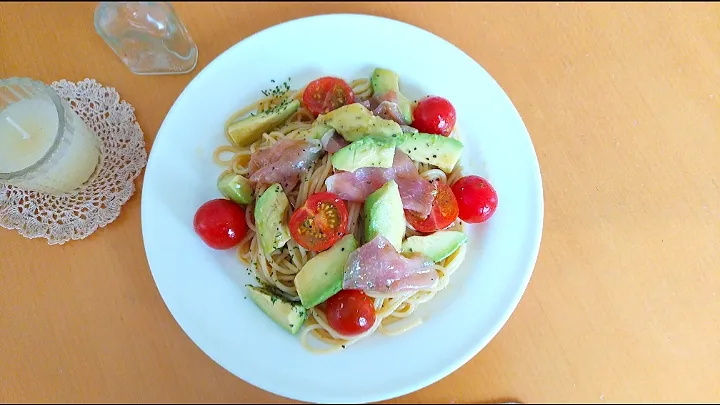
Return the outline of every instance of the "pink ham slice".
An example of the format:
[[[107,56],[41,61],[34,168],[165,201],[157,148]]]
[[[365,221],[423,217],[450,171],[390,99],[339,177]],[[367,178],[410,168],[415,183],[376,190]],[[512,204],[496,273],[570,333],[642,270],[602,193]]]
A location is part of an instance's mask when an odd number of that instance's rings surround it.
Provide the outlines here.
[[[372,111],[374,115],[381,117],[381,118],[394,121],[402,126],[406,126],[410,123],[406,121],[397,102],[397,95],[395,91],[389,91],[389,92],[380,96],[375,95],[362,103],[365,107]]]
[[[356,202],[364,202],[369,195],[391,180],[395,180],[398,185],[404,208],[415,212],[426,217],[431,212],[435,189],[431,183],[420,176],[415,165],[409,157],[400,150],[396,149],[392,168],[362,168],[352,172],[339,172],[329,177],[325,183],[328,191],[335,193],[343,199]]]
[[[420,254],[416,254],[410,257],[406,257],[398,253],[389,241],[381,235],[378,236],[350,254],[346,263],[343,284],[343,289],[352,289],[383,293],[396,293],[406,291],[416,291],[431,288],[437,283],[439,276],[432,261]]]
[[[405,126],[409,124],[405,119],[397,103],[395,102],[385,100],[380,103],[377,108],[373,109],[373,114],[382,118],[385,119],[394,121],[402,126]]]
[[[334,153],[346,146],[350,144],[340,135],[335,131],[331,130],[322,137],[321,142],[324,150],[329,153]]]
[[[407,175],[398,175],[395,179],[398,186],[403,204],[403,208],[417,213],[426,218],[432,211],[432,206],[436,193],[436,188],[428,181],[417,175],[413,176]]]
[[[318,145],[314,145],[302,140],[283,139],[271,147],[254,153],[249,162],[250,181],[255,183],[270,184],[279,183],[287,193],[298,184],[300,174],[307,171],[312,164],[319,158],[321,149]]]

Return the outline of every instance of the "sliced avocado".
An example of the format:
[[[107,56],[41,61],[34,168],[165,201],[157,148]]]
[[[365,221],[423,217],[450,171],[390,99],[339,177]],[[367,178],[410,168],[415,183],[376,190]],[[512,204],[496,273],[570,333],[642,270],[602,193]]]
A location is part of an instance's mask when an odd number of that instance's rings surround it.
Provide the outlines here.
[[[286,219],[289,206],[289,202],[282,188],[278,183],[272,185],[257,199],[254,211],[254,216],[260,241],[260,245],[266,256],[270,256],[272,252],[284,246],[291,238]]]
[[[337,151],[331,158],[332,165],[336,170],[340,170],[352,172],[360,168],[367,167],[374,167],[387,168],[392,167],[395,151],[395,141],[391,138],[372,137],[366,136]]]
[[[371,81],[374,96],[381,100],[395,101],[398,105],[406,122],[409,124],[413,122],[412,103],[400,92],[399,85],[399,76],[390,70],[381,68],[376,68],[372,74]]]
[[[332,127],[349,142],[358,140],[366,136],[395,137],[402,135],[402,129],[396,122],[378,117],[360,103],[354,103],[339,108],[318,117],[318,123]]]
[[[288,119],[300,108],[300,101],[293,100],[288,102],[284,102],[278,106],[267,111],[261,112],[255,115],[244,118],[234,122],[229,125],[227,131],[232,142],[238,147],[245,147],[259,140],[263,134],[268,132],[284,123]]]
[[[253,188],[250,182],[244,176],[231,173],[225,173],[218,178],[217,187],[223,196],[241,205],[246,205],[253,201]]]
[[[305,264],[297,275],[294,281],[299,296],[302,304],[306,308],[311,308],[323,302],[341,290],[342,288],[345,267],[349,254],[357,249],[358,245],[353,235],[346,235],[339,241],[329,249],[320,253]]]
[[[453,231],[439,231],[430,235],[424,236],[413,236],[406,239],[402,244],[402,253],[421,253],[433,261],[438,262],[448,257],[458,249],[463,243],[467,242],[467,237],[463,232]]]
[[[397,183],[393,180],[391,180],[370,195],[367,199],[364,205],[365,227],[365,242],[373,240],[379,233],[383,236],[394,246],[397,251],[401,250],[402,242],[406,229],[406,223],[403,205]]]
[[[320,139],[329,131],[333,129],[333,128],[327,125],[323,124],[318,124],[318,121],[316,120],[311,128],[305,129],[299,131],[299,138],[306,139]]]
[[[463,148],[463,144],[456,139],[437,135],[422,133],[409,133],[403,135],[397,145],[397,147],[408,155],[414,161],[435,165],[445,172],[451,172],[460,158]]]
[[[250,297],[255,304],[277,324],[292,334],[296,334],[300,329],[307,318],[307,310],[297,303],[293,303],[282,297],[271,292],[266,288],[246,285]]]

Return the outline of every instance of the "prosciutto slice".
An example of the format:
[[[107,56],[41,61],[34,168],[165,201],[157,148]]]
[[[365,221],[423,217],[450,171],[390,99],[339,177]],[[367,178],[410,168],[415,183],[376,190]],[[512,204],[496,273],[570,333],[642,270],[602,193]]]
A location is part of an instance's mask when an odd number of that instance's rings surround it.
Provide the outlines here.
[[[394,121],[402,126],[408,126],[410,123],[406,121],[404,116],[397,102],[397,93],[394,91],[390,91],[380,96],[375,95],[362,103],[365,107],[372,111],[374,115],[381,117],[381,118]]]
[[[324,150],[329,153],[334,153],[346,146],[350,144],[339,134],[335,130],[331,130],[322,137],[321,142]]]
[[[384,100],[373,110],[373,114],[382,118],[385,119],[394,121],[402,126],[405,126],[409,124],[405,119],[397,103],[396,102]]]
[[[431,183],[420,176],[415,165],[409,157],[400,150],[396,149],[392,168],[381,168],[371,167],[358,169],[353,172],[339,172],[327,178],[325,183],[328,191],[336,194],[346,201],[364,202],[369,195],[391,180],[395,180],[398,185],[404,208],[415,212],[426,217],[431,212],[435,188]]]
[[[312,164],[320,157],[321,147],[303,140],[283,139],[271,147],[254,153],[249,162],[250,181],[256,183],[269,184],[280,183],[286,193],[292,190],[298,183],[300,174],[307,171]]]
[[[416,254],[410,257],[406,257],[398,253],[390,242],[380,234],[372,240],[350,254],[346,263],[343,284],[343,289],[354,289],[382,293],[394,293],[406,291],[416,291],[433,287],[438,281],[439,276],[432,261],[420,254]]]

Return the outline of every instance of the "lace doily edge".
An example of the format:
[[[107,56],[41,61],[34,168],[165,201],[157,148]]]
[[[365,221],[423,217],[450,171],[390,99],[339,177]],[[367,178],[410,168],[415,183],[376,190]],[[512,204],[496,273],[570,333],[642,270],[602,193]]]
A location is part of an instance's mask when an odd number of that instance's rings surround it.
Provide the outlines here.
[[[126,198],[121,198],[117,200],[118,204],[106,207],[105,212],[107,216],[105,220],[101,221],[89,228],[88,235],[71,235],[67,238],[61,239],[52,239],[48,238],[50,226],[46,224],[43,230],[45,234],[41,235],[36,232],[31,233],[27,231],[23,223],[17,224],[11,224],[8,226],[1,224],[0,225],[4,229],[17,231],[22,236],[28,239],[46,239],[49,245],[62,245],[70,241],[86,239],[93,234],[99,229],[104,228],[114,222],[119,216],[123,207],[135,194],[136,189],[135,182],[142,172],[142,168],[131,180],[130,193]]]

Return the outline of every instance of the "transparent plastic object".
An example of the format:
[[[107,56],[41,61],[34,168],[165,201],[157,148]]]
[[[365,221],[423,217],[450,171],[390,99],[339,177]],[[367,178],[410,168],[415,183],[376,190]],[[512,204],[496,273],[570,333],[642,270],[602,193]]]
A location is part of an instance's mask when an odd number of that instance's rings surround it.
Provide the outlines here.
[[[96,31],[129,68],[134,73],[140,75],[179,74],[191,72],[197,64],[198,52],[196,45],[190,36],[185,26],[176,14],[171,4],[167,2],[100,2],[95,11],[94,20]]]

